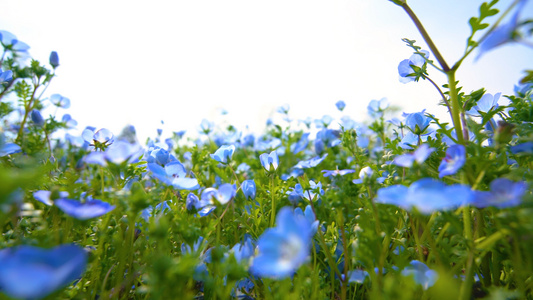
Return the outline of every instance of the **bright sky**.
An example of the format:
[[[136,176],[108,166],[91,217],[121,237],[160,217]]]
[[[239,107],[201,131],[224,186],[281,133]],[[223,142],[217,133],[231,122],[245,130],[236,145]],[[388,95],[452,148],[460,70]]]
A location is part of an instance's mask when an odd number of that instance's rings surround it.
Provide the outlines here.
[[[31,46],[30,53],[35,59],[47,64],[50,51],[58,51],[61,65],[46,95],[57,93],[70,98],[72,105],[68,111],[79,123],[80,130],[87,125],[109,128],[117,134],[125,124],[133,124],[141,137],[155,136],[156,128],[163,128],[166,132],[184,130],[194,132],[204,117],[220,124],[224,120],[243,130],[247,124],[253,132],[260,132],[276,107],[288,103],[291,108],[290,114],[294,119],[321,118],[325,113],[337,118],[346,114],[361,122],[366,119],[366,106],[370,100],[385,97],[408,113],[426,108],[444,118],[448,117],[444,110],[436,110],[439,95],[428,82],[403,84],[398,81],[397,64],[412,53],[400,39],[404,37],[420,41],[419,45],[427,49],[416,29],[402,9],[385,0],[362,1],[358,0],[270,0],[136,1],[2,0],[0,30],[7,30]],[[469,31],[468,18],[475,15],[482,1],[444,0],[409,0],[410,5],[421,20],[450,66],[461,56]],[[522,46],[505,46],[488,53],[478,63],[473,63],[474,54],[465,61],[457,76],[466,92],[485,86],[489,93],[510,94],[525,68],[533,69],[533,50]],[[430,70],[430,76],[440,85],[445,84],[444,77],[435,70]],[[335,109],[335,102],[342,99],[348,104],[342,114]],[[533,17],[533,5],[530,1],[522,16]],[[506,7],[511,1],[505,0],[498,7]],[[227,115],[221,116],[220,109],[228,111]]]

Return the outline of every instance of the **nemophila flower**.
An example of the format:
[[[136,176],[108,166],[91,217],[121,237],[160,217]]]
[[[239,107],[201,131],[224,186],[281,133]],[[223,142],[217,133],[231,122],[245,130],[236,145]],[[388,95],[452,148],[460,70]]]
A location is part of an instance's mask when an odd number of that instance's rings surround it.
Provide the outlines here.
[[[430,178],[423,178],[413,183],[408,187],[401,185],[395,185],[379,189],[375,201],[377,203],[390,204],[395,205],[401,208],[409,211],[414,209],[423,214],[430,214],[436,211],[445,211],[454,209],[463,205],[468,205],[471,201],[473,196],[473,192],[468,186],[460,185],[452,185],[448,186],[441,182]]]
[[[424,133],[428,128],[432,119],[424,115],[425,111],[424,109],[423,111],[414,113],[410,113],[406,115],[405,124],[410,131],[416,135],[420,135]]]
[[[354,179],[352,182],[356,184],[360,184],[364,182],[365,178],[371,178],[374,172],[370,167],[366,166],[361,169],[359,173],[359,179]]]
[[[429,157],[431,153],[435,151],[435,148],[431,148],[426,144],[422,144],[418,149],[411,153],[405,154],[398,156],[394,159],[392,163],[398,166],[410,168],[416,160],[417,164],[421,164]]]
[[[533,91],[533,83],[525,83],[523,84],[519,84],[514,86],[514,92],[517,97],[521,97],[526,98],[530,92],[531,91]]]
[[[14,143],[6,143],[4,134],[0,130],[0,157],[2,157],[20,152],[21,152],[21,147],[18,145]]]
[[[342,100],[340,100],[335,103],[335,104],[337,108],[339,111],[343,111],[346,105],[344,101]]]
[[[514,154],[533,154],[533,142],[523,142],[525,143],[518,144],[510,147],[511,152]]]
[[[522,0],[514,7],[514,11],[508,23],[502,24],[497,27],[491,32],[480,42],[479,47],[479,51],[477,57],[474,59],[477,60],[483,55],[487,52],[495,48],[504,44],[512,42],[517,41],[519,37],[516,31],[519,24],[518,20],[520,14],[527,2],[527,0]]]
[[[355,173],[355,170],[351,169],[347,169],[341,170],[338,169],[334,170],[322,170],[323,176],[326,177],[344,176],[344,175],[352,173]]]
[[[105,128],[100,129],[95,131],[92,127],[87,127],[82,133],[82,138],[92,146],[100,150],[102,150],[114,142],[114,137],[113,133],[109,130]]]
[[[194,190],[200,187],[196,178],[186,178],[187,172],[184,166],[178,161],[172,161],[163,167],[155,163],[147,163],[147,169],[151,172],[152,176],[156,178],[162,182],[167,185],[171,185],[178,189],[190,190]]]
[[[10,82],[13,78],[12,79],[13,73],[11,70],[3,71],[0,67],[0,84],[6,83]]]
[[[201,200],[205,204],[214,204],[213,199],[215,199],[221,204],[226,204],[234,198],[237,190],[236,185],[232,184],[223,184],[218,187],[218,189],[213,187],[207,188],[203,191],[202,190]]]
[[[426,63],[426,61],[429,57],[429,51],[422,50],[423,55],[415,53],[408,59],[401,61],[398,66],[398,70],[400,77],[400,82],[405,83],[411,82],[413,81],[417,81],[424,76],[425,71],[424,66]]]
[[[270,154],[264,153],[260,155],[260,161],[263,167],[266,171],[271,172],[275,171],[278,167],[279,163],[279,158],[276,152],[277,151],[272,151]]]
[[[312,209],[311,205],[307,205],[304,211],[302,211],[302,209],[298,207],[294,209],[294,214],[297,215],[303,216],[308,221],[311,226],[313,230],[312,235],[314,236],[318,228],[319,222],[316,218],[316,217]]]
[[[498,93],[494,95],[490,94],[487,94],[483,95],[473,107],[468,111],[467,110],[467,114],[474,116],[480,117],[481,116],[480,112],[485,113],[489,112],[491,109],[499,107],[498,106],[498,101],[502,93]]]
[[[62,117],[61,121],[65,124],[67,128],[73,128],[77,126],[78,122],[72,118],[70,114],[64,114]]]
[[[52,51],[50,54],[49,61],[50,64],[54,69],[58,67],[59,65],[59,60],[58,53],[56,51]]]
[[[30,117],[32,121],[36,126],[40,127],[44,126],[45,121],[41,114],[39,110],[33,109],[30,113]]]
[[[150,147],[145,154],[144,157],[148,164],[149,163],[156,163],[162,166],[174,161],[177,161],[176,157],[170,153],[170,152],[163,148],[157,147],[158,146],[154,147]]]
[[[434,285],[438,278],[438,274],[436,271],[429,269],[429,267],[423,263],[416,260],[410,261],[410,265],[403,269],[401,273],[404,276],[412,276],[416,283],[422,285],[423,289],[425,290]]]
[[[389,103],[387,99],[388,98],[383,98],[379,100],[371,100],[368,105],[367,108],[368,113],[371,117],[376,118],[382,115],[385,110],[389,107]]]
[[[320,199],[320,195],[324,195],[324,191],[322,188],[321,182],[316,183],[310,179],[309,184],[309,189],[304,189],[300,183],[296,184],[295,187],[290,189],[287,193],[289,196],[289,200],[295,205],[303,198],[308,201],[312,201]]]
[[[445,176],[454,174],[463,166],[466,161],[466,151],[463,145],[456,144],[451,146],[447,149],[446,154],[438,168],[439,174],[440,179]]]
[[[362,284],[369,275],[370,274],[366,271],[358,269],[355,270],[350,271],[349,270],[347,274],[349,284],[350,283],[357,283]],[[344,279],[344,274],[341,274],[343,277]]]
[[[10,50],[15,55],[25,55],[28,53],[28,49],[31,48],[26,43],[19,41],[16,37],[16,36],[9,32],[2,30],[0,30],[0,42],[4,48],[5,49]]]
[[[308,221],[300,215],[296,214],[289,207],[284,207],[278,213],[276,219],[276,227],[267,229],[259,238],[257,244],[259,253],[253,260],[249,271],[254,275],[260,277],[266,277],[279,279],[291,276],[301,265],[307,261],[311,248],[311,243],[313,235],[313,230]]]
[[[255,199],[256,195],[256,185],[254,181],[255,180],[244,180],[241,185],[241,189],[246,199],[250,198],[253,200]]]
[[[39,201],[45,204],[46,205],[51,206],[55,203],[51,200],[52,192],[50,191],[44,190],[40,190],[33,193],[34,198]],[[64,198],[68,197],[69,193],[67,192],[61,191],[57,194],[60,198]]]
[[[326,147],[331,148],[335,147],[341,143],[341,142],[340,138],[339,140],[340,132],[341,131],[324,128],[323,129],[317,132],[315,142],[315,151],[319,156],[324,151]]]
[[[323,161],[328,155],[327,153],[320,157],[319,156],[303,161],[299,161],[294,167],[294,168],[305,169],[315,167]]]
[[[66,244],[50,249],[46,249],[30,246],[21,246],[0,250],[0,291],[10,297],[22,299],[38,299],[43,298],[55,291],[68,285],[81,277],[86,268],[87,260],[87,253],[85,249],[79,246]]]
[[[189,211],[193,209],[194,207],[198,213],[201,217],[203,217],[209,215],[216,207],[213,203],[211,197],[205,197],[205,200],[202,192],[202,200],[199,199],[195,194],[191,193],[189,193],[186,200],[186,207]]]
[[[499,178],[492,181],[490,185],[490,191],[476,191],[474,195],[473,205],[481,208],[491,206],[502,208],[513,207],[519,205],[525,192],[527,191],[528,185],[524,182],[514,182],[506,178]]]
[[[131,144],[127,142],[122,141],[118,141],[107,148],[102,152],[92,152],[87,155],[84,159],[85,162],[89,164],[97,164],[103,166],[107,166],[111,163],[112,164],[119,165],[125,163],[134,163],[142,156],[144,151],[140,145],[136,144]]]
[[[171,210],[170,206],[167,203],[172,201],[170,200],[167,201],[164,201],[156,205],[155,208],[152,206],[147,207],[146,209],[142,210],[140,215],[145,220],[143,221],[148,222],[151,217],[158,216],[165,213]]]
[[[237,262],[244,262],[249,263],[255,251],[255,243],[249,234],[245,234],[242,243],[239,243],[235,244],[231,251],[234,255]]]
[[[66,109],[68,109],[70,106],[70,99],[63,96],[59,94],[54,94],[50,96],[50,102],[56,106],[59,107]]]
[[[308,131],[307,133],[303,133],[300,139],[297,143],[291,145],[290,149],[293,154],[296,154],[306,149],[309,143],[309,139],[308,138],[310,134]]]
[[[235,146],[233,145],[223,145],[217,150],[216,150],[214,154],[210,154],[211,158],[219,162],[226,164],[232,159],[232,156],[235,150]]]
[[[54,205],[56,206],[68,215],[79,220],[86,220],[94,218],[99,217],[115,209],[115,206],[103,201],[95,199],[89,198],[85,202],[81,202],[77,200],[65,198],[60,198],[54,201]]]
[[[327,128],[333,120],[333,118],[332,117],[328,115],[324,115],[321,119],[315,119],[315,121],[314,121],[317,128]]]
[[[288,114],[288,113],[290,109],[290,105],[289,104],[285,104],[276,108],[276,112],[280,113],[281,114],[286,114],[284,115]]]

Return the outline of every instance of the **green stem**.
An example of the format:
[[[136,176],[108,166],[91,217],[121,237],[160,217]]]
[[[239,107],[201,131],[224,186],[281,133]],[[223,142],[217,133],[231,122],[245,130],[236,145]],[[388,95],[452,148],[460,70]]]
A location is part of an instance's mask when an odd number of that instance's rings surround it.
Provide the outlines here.
[[[458,143],[462,145],[465,144],[460,116],[460,106],[457,93],[455,77],[455,70],[451,70],[446,73],[448,77],[449,92],[449,96],[451,101],[451,109],[452,119],[455,129]]]
[[[274,228],[276,212],[275,201],[274,179],[274,178],[273,174],[271,174],[270,179],[270,185],[271,203],[271,219],[270,226]]]
[[[463,300],[470,299],[471,295],[473,279],[474,250],[473,239],[472,224],[470,206],[464,206],[463,211],[464,233],[468,246],[468,251],[466,265],[465,278],[461,286],[460,291],[459,300]]]

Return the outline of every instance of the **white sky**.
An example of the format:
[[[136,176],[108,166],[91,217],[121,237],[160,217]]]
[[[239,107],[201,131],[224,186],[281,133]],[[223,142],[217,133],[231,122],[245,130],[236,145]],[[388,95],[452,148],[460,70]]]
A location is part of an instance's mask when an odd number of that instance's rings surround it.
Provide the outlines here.
[[[141,138],[154,136],[163,119],[165,132],[184,130],[194,132],[204,117],[219,123],[224,120],[242,129],[248,124],[251,131],[260,132],[276,107],[286,103],[290,104],[292,117],[298,119],[308,117],[319,118],[326,114],[336,117],[347,114],[360,121],[366,120],[366,106],[370,100],[385,97],[408,113],[426,109],[444,118],[448,116],[444,110],[436,111],[439,96],[428,82],[403,84],[398,81],[397,64],[412,53],[400,39],[404,37],[420,41],[419,45],[427,49],[416,29],[402,9],[385,0],[285,0],[119,1],[103,0],[83,1],[1,0],[0,29],[9,31],[31,46],[30,53],[35,59],[47,64],[50,51],[58,51],[61,64],[47,94],[59,93],[71,99],[72,105],[68,111],[79,123],[80,130],[87,125],[109,128],[117,134],[125,124],[134,124]],[[450,66],[461,56],[469,30],[468,19],[476,14],[481,1],[445,0],[409,0],[410,4],[421,20]],[[522,75],[522,70],[533,67],[533,50],[522,46],[506,46],[490,52],[474,65],[473,60],[476,53],[466,60],[457,76],[466,92],[485,86],[489,93],[511,94],[514,85]],[[445,78],[435,70],[430,70],[430,76],[442,86]],[[343,114],[336,110],[334,103],[342,99],[348,104]],[[533,3],[529,3],[523,16],[533,17]],[[222,117],[219,112],[222,107],[230,113]],[[501,1],[500,7],[505,7],[511,0]]]

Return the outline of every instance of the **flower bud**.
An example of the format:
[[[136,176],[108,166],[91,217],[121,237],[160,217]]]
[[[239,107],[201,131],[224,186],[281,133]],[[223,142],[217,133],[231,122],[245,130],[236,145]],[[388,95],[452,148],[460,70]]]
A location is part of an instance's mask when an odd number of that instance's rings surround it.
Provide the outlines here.
[[[55,69],[58,65],[59,67],[59,60],[58,55],[56,51],[52,51],[50,55],[49,62],[51,66]]]
[[[35,109],[31,111],[30,116],[32,120],[36,126],[41,127],[44,125],[45,121],[41,114],[39,110],[35,110]]]

